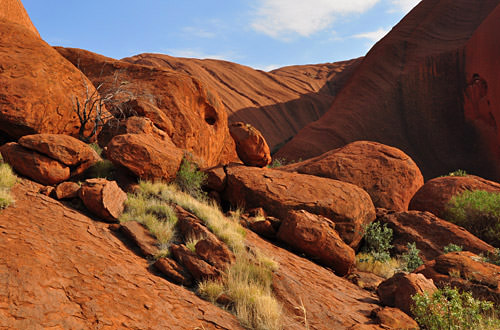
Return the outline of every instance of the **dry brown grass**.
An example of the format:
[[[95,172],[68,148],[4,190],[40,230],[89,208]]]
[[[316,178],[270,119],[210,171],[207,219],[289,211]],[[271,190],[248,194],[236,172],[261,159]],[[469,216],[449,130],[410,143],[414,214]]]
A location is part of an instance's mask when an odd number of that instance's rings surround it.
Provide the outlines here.
[[[13,187],[17,180],[17,177],[12,170],[12,168],[6,163],[0,162],[0,210],[6,208],[14,202],[14,200],[9,190]]]
[[[401,266],[399,260],[392,258],[385,262],[375,260],[373,256],[367,253],[359,253],[356,257],[356,268],[361,271],[373,273],[381,277],[385,278],[389,278],[393,276],[399,270]]]

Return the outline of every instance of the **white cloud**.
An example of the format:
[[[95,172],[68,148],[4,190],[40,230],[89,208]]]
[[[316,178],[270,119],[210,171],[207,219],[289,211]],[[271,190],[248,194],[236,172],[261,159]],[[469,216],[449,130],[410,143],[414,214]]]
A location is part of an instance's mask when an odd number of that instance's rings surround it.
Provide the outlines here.
[[[373,42],[376,42],[383,38],[390,30],[389,29],[379,28],[378,30],[374,31],[357,34],[352,36],[354,38],[368,39],[369,40]]]
[[[391,3],[396,7],[392,9],[394,10],[392,11],[397,11],[408,12],[416,6],[420,1],[421,0],[391,0]]]
[[[195,58],[200,59],[212,59],[229,61],[233,61],[238,58],[231,53],[223,54],[214,54],[206,53],[202,51],[193,49],[166,49],[165,53],[172,56],[177,57]]]
[[[213,38],[217,35],[214,32],[205,30],[205,29],[189,26],[187,27],[182,28],[182,31],[186,34],[197,37],[202,38]]]
[[[251,25],[257,31],[278,39],[286,39],[294,35],[298,35],[307,37],[330,26],[338,16],[347,14],[362,13],[373,7],[373,6],[381,0],[311,0],[307,1],[301,0],[260,0],[259,5],[257,9],[256,16]]]

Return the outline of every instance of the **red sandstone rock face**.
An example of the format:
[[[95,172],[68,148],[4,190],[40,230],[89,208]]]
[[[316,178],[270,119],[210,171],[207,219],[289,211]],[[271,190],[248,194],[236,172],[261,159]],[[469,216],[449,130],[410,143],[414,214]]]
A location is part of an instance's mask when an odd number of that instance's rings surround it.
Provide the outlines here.
[[[418,268],[416,271],[433,280],[438,287],[450,286],[459,288],[465,291],[471,292],[474,297],[479,299],[492,301],[497,304],[500,303],[500,290],[499,286],[500,276],[500,267],[486,262],[479,256],[467,251],[454,252],[442,255]]]
[[[242,160],[245,165],[251,166],[264,167],[271,163],[270,151],[266,141],[260,132],[251,125],[241,122],[231,123],[230,128],[230,133],[236,144],[236,150],[240,159]]]
[[[450,244],[454,244],[462,246],[463,250],[471,251],[478,254],[487,254],[494,251],[494,247],[474,236],[463,228],[444,220],[443,220],[428,212],[411,211],[407,212],[388,213],[383,215],[377,214],[377,220],[388,225],[393,231],[393,239],[392,243],[397,254],[401,254],[407,251],[406,245],[415,241],[417,247],[420,251],[420,256],[424,261],[431,260],[443,254],[444,247]]]
[[[445,218],[446,214],[446,208],[448,203],[452,197],[460,194],[466,191],[482,190],[490,192],[500,192],[500,184],[495,182],[491,181],[476,176],[468,175],[464,177],[457,176],[447,177],[439,177],[426,182],[417,192],[412,199],[409,206],[410,210],[428,211],[440,217]]]
[[[423,178],[419,169],[410,157],[400,150],[374,142],[359,141],[348,144],[344,147],[327,152],[320,156],[298,163],[278,168],[278,169],[329,178],[351,183],[360,187],[368,192],[375,206],[393,210],[404,211],[408,209],[408,204],[415,193],[423,184]]]
[[[173,181],[179,168],[183,157],[183,152],[179,149],[169,140],[161,140],[152,135],[142,134],[127,134],[115,136],[108,145],[107,152],[107,158],[117,165],[126,167],[138,177],[147,180],[153,180],[158,179],[168,181]]]
[[[317,120],[330,106],[338,90],[346,83],[355,67],[360,63],[360,59],[341,62],[312,65],[290,66],[267,72],[262,71],[226,61],[179,58],[158,54],[142,54],[122,60],[133,63],[147,65],[182,72],[194,77],[213,89],[219,94],[228,114],[230,123],[240,121],[251,124],[261,132],[272,150],[285,142],[295,135],[300,129],[312,121]]]
[[[498,43],[489,40],[494,40],[499,27],[498,12],[499,0],[484,0],[479,6],[476,1],[464,0],[422,0],[419,5],[370,50],[349,81],[339,93],[327,113],[319,120],[307,126],[275,156],[289,159],[310,158],[353,141],[362,140],[376,141],[399,148],[409,155],[418,165],[426,178],[432,178],[460,168],[488,177],[500,177],[493,165],[499,161],[491,162],[490,153],[476,146],[484,146],[483,140],[474,133],[464,116],[464,92],[474,70],[491,80],[488,95],[498,95],[497,73]],[[495,16],[488,17],[496,9]],[[476,30],[484,23],[484,29]]]
[[[347,244],[356,249],[363,235],[363,227],[375,219],[375,211],[370,197],[364,190],[351,184],[335,180],[294,173],[290,173],[269,169],[261,169],[253,167],[237,166],[229,166],[227,170],[227,187],[225,193],[227,199],[234,205],[245,206],[249,208],[262,207],[269,214],[282,219],[286,218],[289,211],[294,210],[305,210],[311,213],[325,216],[333,221],[340,236]]]
[[[13,188],[13,192],[16,203],[0,213],[0,224],[2,231],[0,238],[0,273],[5,276],[0,276],[0,326],[10,329],[39,329],[44,328],[89,329],[101,328],[114,329],[196,329],[242,329],[237,320],[227,312],[199,298],[192,292],[151,273],[148,269],[148,262],[134,253],[108,229],[106,224],[94,221],[50,198],[37,193],[39,186],[25,180]]]
[[[21,25],[29,30],[39,37],[40,36],[37,30],[33,24],[24,7],[20,0],[0,0],[0,19],[4,19]]]
[[[351,271],[355,264],[355,253],[353,249],[343,242],[339,235],[335,230],[335,225],[330,219],[320,216],[312,214],[303,210],[298,211],[291,211],[281,224],[277,236],[280,240],[288,244],[299,251],[308,255],[313,259],[326,266],[331,268],[340,276],[346,275]]]
[[[70,168],[67,166],[55,160],[31,150],[25,148],[16,143],[12,142],[3,145],[0,149],[3,159],[13,167],[19,173],[40,183],[47,185],[52,185],[60,183],[70,178]]]
[[[56,51],[33,33],[20,25],[0,19],[0,90],[0,130],[13,138],[18,138],[24,135],[36,133],[57,133],[77,136],[80,124],[74,109],[73,101],[75,97],[84,98],[86,83],[91,94],[94,90],[92,83]]]
[[[227,114],[218,96],[198,80],[182,73],[178,73],[171,70],[138,65],[112,59],[83,50],[57,47],[57,51],[80,68],[95,85],[103,84],[101,91],[121,89],[116,101],[120,108],[109,108],[117,116],[126,116],[142,113],[147,117],[159,128],[163,129],[177,147],[191,152],[199,158],[202,166],[214,166],[220,163],[226,163],[237,159],[234,146],[228,130]]]

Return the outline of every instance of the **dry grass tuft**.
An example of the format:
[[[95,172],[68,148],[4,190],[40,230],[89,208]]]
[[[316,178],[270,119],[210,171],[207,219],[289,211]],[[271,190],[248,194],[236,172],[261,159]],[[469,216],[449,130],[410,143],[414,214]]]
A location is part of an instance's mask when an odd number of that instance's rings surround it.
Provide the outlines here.
[[[369,272],[377,275],[386,279],[391,277],[401,268],[400,261],[396,259],[392,258],[387,261],[380,261],[375,259],[371,254],[367,253],[359,253],[356,257],[356,268],[361,271],[365,272]]]
[[[15,184],[17,180],[17,177],[12,170],[12,168],[6,163],[0,163],[0,210],[6,208],[14,202],[14,200],[10,192],[10,190]]]

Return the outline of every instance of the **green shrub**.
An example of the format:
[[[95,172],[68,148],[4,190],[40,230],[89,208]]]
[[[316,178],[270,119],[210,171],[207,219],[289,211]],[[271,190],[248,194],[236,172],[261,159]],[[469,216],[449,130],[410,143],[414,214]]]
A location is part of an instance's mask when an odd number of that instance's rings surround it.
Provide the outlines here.
[[[414,303],[411,309],[415,319],[423,329],[437,330],[452,329],[450,330],[467,329],[477,329],[483,326],[492,326],[499,325],[498,320],[488,318],[485,314],[493,309],[493,303],[474,299],[470,293],[466,292],[461,293],[456,289],[447,287],[435,291],[431,296],[427,293],[419,294],[412,296]]]
[[[206,196],[202,189],[202,186],[207,178],[206,174],[198,170],[196,164],[190,161],[186,158],[184,158],[178,171],[176,177],[175,182],[179,188],[183,191],[196,198],[205,200]]]
[[[275,158],[271,161],[273,162],[266,167],[270,168],[277,168],[286,165],[286,159],[282,158]]]
[[[102,156],[103,149],[99,146],[99,144],[97,143],[90,143],[89,145],[101,158]]]
[[[451,172],[444,176],[451,176],[464,177],[468,175],[465,170],[458,169],[458,170]]]
[[[448,203],[445,216],[447,220],[465,228],[474,235],[478,237],[492,245],[500,247],[500,193],[496,193],[477,190],[475,191],[466,191],[461,194],[454,196]]]
[[[462,246],[457,245],[452,243],[449,244],[443,248],[443,250],[444,254],[452,252],[458,252],[463,250]]]
[[[112,179],[114,174],[115,168],[113,163],[109,160],[105,159],[97,162],[93,165],[87,170],[87,176],[90,178],[101,178]]]
[[[388,228],[386,223],[382,227],[379,221],[374,222],[365,227],[364,244],[362,250],[367,253],[373,256],[374,260],[384,262],[390,260],[390,255],[389,251],[393,246],[390,244],[392,240],[393,233],[392,229]]]
[[[401,256],[401,257],[403,268],[404,271],[411,272],[413,271],[421,265],[423,264],[423,262],[419,255],[420,250],[416,247],[416,243],[414,242],[412,243],[408,243],[407,246],[408,251]]]

